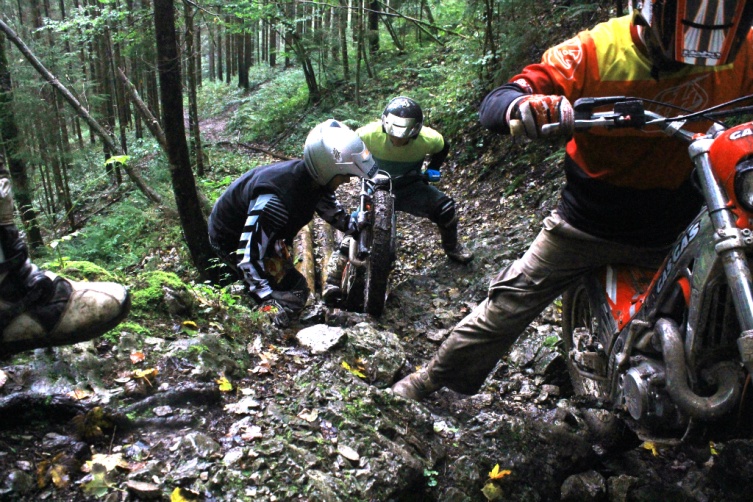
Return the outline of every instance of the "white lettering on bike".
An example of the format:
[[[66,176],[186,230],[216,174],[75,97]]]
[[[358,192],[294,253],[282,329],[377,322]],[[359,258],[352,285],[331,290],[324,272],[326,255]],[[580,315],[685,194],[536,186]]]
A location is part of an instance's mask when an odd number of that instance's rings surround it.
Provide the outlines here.
[[[745,129],[740,130],[733,132],[735,133],[730,134],[730,140],[734,141],[735,140],[741,139],[745,137],[753,135],[753,129],[749,128],[745,128]]]
[[[669,259],[657,283],[656,292],[660,292],[664,286],[670,275],[674,266],[688,246],[697,235],[700,230],[700,222],[696,221],[688,228],[680,241],[672,251]]]

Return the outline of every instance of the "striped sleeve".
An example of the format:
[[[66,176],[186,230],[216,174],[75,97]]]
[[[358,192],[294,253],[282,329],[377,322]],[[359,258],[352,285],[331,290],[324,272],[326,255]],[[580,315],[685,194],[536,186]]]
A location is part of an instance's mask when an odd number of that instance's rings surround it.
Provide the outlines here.
[[[270,243],[276,241],[276,235],[288,222],[288,212],[280,198],[273,194],[262,194],[250,202],[247,217],[239,243],[237,252],[242,258],[239,263],[238,268],[242,273],[251,295],[258,301],[262,301],[272,293],[263,261]]]

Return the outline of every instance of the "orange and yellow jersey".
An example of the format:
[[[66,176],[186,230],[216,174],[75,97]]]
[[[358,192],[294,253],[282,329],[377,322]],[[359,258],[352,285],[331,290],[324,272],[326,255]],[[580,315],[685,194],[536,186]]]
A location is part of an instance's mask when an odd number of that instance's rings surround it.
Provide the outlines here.
[[[576,133],[567,145],[567,182],[560,208],[569,222],[579,228],[597,235],[635,244],[655,245],[668,243],[698,211],[700,199],[688,182],[692,164],[688,156],[686,143],[655,130],[616,129],[610,130],[595,128],[589,131]],[[652,61],[646,56],[630,15],[604,22],[545,52],[540,63],[528,66],[505,85],[491,92],[481,107],[481,123],[492,130],[508,132],[503,113],[512,100],[523,94],[543,94],[564,95],[572,102],[582,97],[626,96],[665,102],[689,111],[697,111],[753,92],[753,31],[740,50],[734,64],[717,67],[685,66],[672,73],[652,73]],[[649,109],[670,117],[682,113],[669,107],[647,105]],[[700,132],[707,130],[711,122],[696,122],[687,127]]]

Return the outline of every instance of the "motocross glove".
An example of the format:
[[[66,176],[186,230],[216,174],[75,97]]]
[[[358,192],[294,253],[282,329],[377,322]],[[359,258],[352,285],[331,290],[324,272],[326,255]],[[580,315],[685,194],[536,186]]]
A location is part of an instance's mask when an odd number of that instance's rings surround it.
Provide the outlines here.
[[[276,290],[271,293],[270,298],[282,307],[288,314],[296,314],[302,310],[305,306],[308,295],[308,291],[280,291]]]
[[[531,139],[559,136],[564,137],[572,137],[574,126],[574,110],[568,99],[564,96],[532,94],[521,97],[511,103],[507,113],[507,121],[513,136],[524,135]]]
[[[359,232],[364,228],[371,224],[368,213],[357,210],[352,213],[350,219],[349,227],[353,230],[351,233],[355,233]]]
[[[425,177],[428,182],[439,182],[441,178],[441,171],[432,169],[427,169],[424,173]]]
[[[284,308],[276,301],[270,298],[261,304],[258,309],[260,312],[268,316],[273,325],[281,329],[289,327],[290,323],[290,319]]]

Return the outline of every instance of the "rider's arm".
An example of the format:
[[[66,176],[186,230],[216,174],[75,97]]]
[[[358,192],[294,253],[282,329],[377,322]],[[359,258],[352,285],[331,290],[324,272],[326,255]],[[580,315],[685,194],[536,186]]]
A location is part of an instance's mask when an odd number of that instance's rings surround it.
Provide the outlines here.
[[[430,156],[428,165],[427,166],[427,170],[434,170],[439,171],[441,166],[444,162],[448,155],[450,148],[448,143],[446,139],[444,141],[444,145],[441,151],[435,153]]]
[[[525,97],[536,94],[565,96],[572,101],[579,97],[584,86],[589,80],[588,68],[590,59],[590,37],[584,32],[575,37],[546,51],[540,63],[528,65],[507,83],[491,91],[484,99],[479,110],[480,124],[491,131],[509,135],[508,122],[511,106]]]
[[[272,289],[269,283],[264,261],[269,245],[277,240],[278,232],[288,223],[288,211],[279,197],[273,194],[261,194],[251,201],[248,207],[247,217],[239,243],[238,252],[242,257],[238,267],[252,297],[258,302],[262,302],[271,295]]]
[[[317,214],[325,221],[337,229],[343,232],[347,235],[354,233],[357,229],[356,224],[350,214],[345,211],[339,203],[333,193],[328,193],[321,198],[315,209]]]

